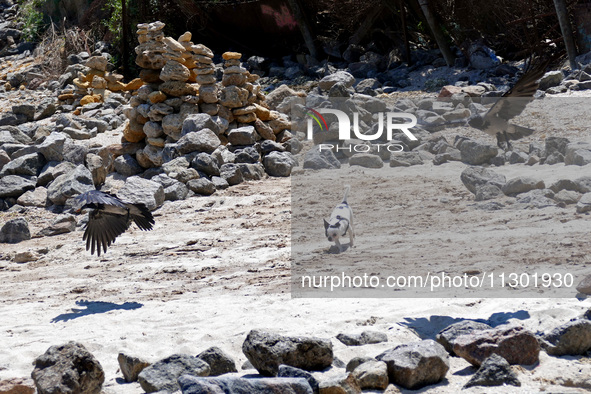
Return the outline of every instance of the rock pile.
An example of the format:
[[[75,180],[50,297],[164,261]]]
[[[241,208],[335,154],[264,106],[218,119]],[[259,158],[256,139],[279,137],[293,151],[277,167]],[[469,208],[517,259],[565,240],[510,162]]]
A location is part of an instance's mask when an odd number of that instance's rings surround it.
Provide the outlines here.
[[[241,350],[249,361],[241,369],[248,370],[255,368],[262,377],[243,377],[237,372],[234,359],[218,347],[212,347],[196,355],[174,354],[152,363],[124,353],[118,354],[119,365],[126,382],[139,382],[145,392],[174,392],[180,389],[184,393],[197,393],[223,389],[232,392],[260,392],[303,393],[339,392],[360,393],[364,390],[376,390],[380,392],[394,392],[398,388],[414,390],[443,383],[450,369],[450,357],[458,357],[477,367],[464,387],[483,386],[521,385],[518,369],[512,370],[510,365],[534,365],[540,362],[540,350],[555,356],[572,356],[584,354],[591,349],[591,323],[585,316],[565,323],[548,332],[537,335],[521,326],[504,325],[494,328],[487,324],[468,320],[456,322],[444,328],[437,336],[437,341],[429,339],[399,344],[393,347],[386,341],[382,347],[382,352],[374,357],[354,356],[346,365],[333,355],[332,339],[300,336],[285,336],[262,330],[251,330],[246,337]],[[64,345],[50,347],[46,353],[36,359],[32,376],[40,393],[48,392],[51,387],[86,388],[87,392],[99,392],[105,378],[101,365],[81,344],[71,342]],[[385,333],[375,332],[381,336],[387,337]],[[69,379],[62,378],[67,374]]]

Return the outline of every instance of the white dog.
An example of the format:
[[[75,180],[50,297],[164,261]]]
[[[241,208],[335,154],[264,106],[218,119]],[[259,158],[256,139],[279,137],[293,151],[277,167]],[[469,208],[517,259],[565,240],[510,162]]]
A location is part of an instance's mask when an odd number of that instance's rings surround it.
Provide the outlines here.
[[[341,203],[334,208],[328,221],[324,219],[325,234],[329,242],[334,242],[340,252],[343,250],[339,239],[344,236],[349,232],[349,246],[353,248],[354,242],[353,215],[352,209],[347,202],[347,197],[350,190],[350,186],[346,185],[343,199]]]

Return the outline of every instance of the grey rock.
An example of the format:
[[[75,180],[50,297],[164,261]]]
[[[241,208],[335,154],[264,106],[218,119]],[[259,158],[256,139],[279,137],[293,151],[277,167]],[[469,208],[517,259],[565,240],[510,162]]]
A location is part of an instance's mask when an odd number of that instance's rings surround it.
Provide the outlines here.
[[[508,162],[511,164],[525,163],[528,160],[529,156],[524,152],[514,150],[509,153]]]
[[[497,156],[498,150],[497,146],[482,143],[474,140],[467,139],[462,141],[455,146],[461,151],[461,157],[462,161],[468,164],[473,165],[479,165],[487,163],[493,158]]]
[[[504,196],[504,194],[498,186],[490,184],[485,184],[485,185],[478,187],[475,194],[475,201],[484,201],[493,199]]]
[[[38,147],[39,152],[44,156],[47,161],[63,161],[63,151],[65,143],[68,138],[65,134],[58,132],[53,132],[49,135],[45,139]]]
[[[76,167],[73,163],[65,162],[51,161],[46,164],[41,171],[37,180],[37,184],[41,186],[45,186],[55,179],[61,175],[68,173],[74,170]]]
[[[31,236],[29,228],[28,223],[25,218],[16,218],[8,221],[4,224],[0,230],[0,243],[18,243],[22,241],[31,239]]]
[[[565,204],[566,205],[575,204],[579,201],[580,195],[579,193],[575,191],[565,190],[560,190],[559,192],[555,194],[553,198],[556,202]]]
[[[37,182],[37,178],[29,176],[8,175],[0,178],[0,198],[14,197],[18,197],[25,193],[26,191],[35,189],[35,186]]]
[[[242,174],[238,165],[229,163],[227,164],[223,164],[220,168],[220,177],[226,180],[230,186],[232,186],[243,182],[243,178]]]
[[[105,379],[102,367],[96,358],[81,344],[74,342],[70,342],[66,344],[57,346],[52,346],[42,355],[36,358],[34,362],[34,369],[31,375],[34,381],[39,394],[70,393],[74,393],[97,394],[101,393],[102,385]]]
[[[329,90],[328,95],[330,97],[344,98],[348,98],[352,96],[351,95],[347,89],[346,85],[342,82],[338,82],[332,86]]]
[[[334,73],[323,78],[319,81],[318,86],[323,90],[328,90],[333,87],[337,83],[342,83],[347,88],[352,86],[355,81],[355,77],[349,73],[344,71],[338,71]]]
[[[49,226],[43,229],[39,233],[39,235],[44,236],[52,236],[71,232],[76,229],[76,219],[73,215],[69,214],[62,214],[57,216]]]
[[[462,172],[460,177],[462,182],[470,192],[475,194],[479,188],[487,184],[494,185],[500,188],[506,183],[506,179],[504,175],[498,174],[491,170],[481,167],[468,167]]]
[[[353,370],[352,374],[358,383],[360,388],[363,390],[385,390],[387,387],[389,382],[387,365],[384,361],[370,360],[360,365]]]
[[[287,152],[272,151],[264,157],[263,162],[266,171],[270,176],[281,177],[285,177],[290,176],[292,169],[298,164],[297,161],[291,153]]]
[[[53,203],[59,205],[64,205],[67,199],[90,190],[95,190],[91,172],[83,165],[79,165],[71,171],[57,177],[48,187],[48,199]]]
[[[349,165],[352,166],[356,165],[367,168],[382,168],[384,164],[381,157],[377,155],[366,153],[361,153],[352,156],[349,160]]]
[[[228,134],[228,140],[232,145],[237,146],[242,146],[253,145],[256,141],[257,134],[254,126],[246,126],[238,128],[231,130]]]
[[[183,122],[181,133],[182,136],[192,132],[198,132],[204,129],[210,129],[214,134],[219,135],[223,130],[213,117],[207,114],[200,113],[198,114],[192,114],[188,116]]]
[[[579,185],[575,181],[567,179],[562,179],[553,183],[549,188],[551,190],[555,193],[556,193],[563,190],[572,191],[579,191]],[[591,186],[591,178],[589,178],[590,184]]]
[[[591,192],[587,193],[585,193],[579,200],[576,206],[576,212],[579,213],[584,213],[591,212]],[[0,183],[1,185],[1,180]]]
[[[508,362],[502,357],[496,354],[493,354],[486,359],[484,361],[478,370],[470,379],[463,388],[466,388],[476,386],[502,386],[506,385],[521,386],[520,381]]]
[[[206,178],[197,178],[199,179],[194,179],[187,182],[187,187],[192,191],[197,194],[202,195],[210,195],[216,192],[216,188],[212,181]]]
[[[236,163],[242,175],[244,181],[253,180],[260,180],[265,178],[265,169],[261,163]]]
[[[256,369],[263,375],[268,376],[277,376],[279,365],[283,364],[309,371],[314,370],[321,370],[328,367],[332,364],[333,360],[332,343],[326,339],[307,337],[289,337],[259,330],[251,330],[248,335],[242,347],[243,352]]]
[[[282,152],[286,151],[286,148],[281,144],[277,142],[269,140],[263,140],[260,145],[262,154],[265,155],[271,152],[275,151]]]
[[[336,393],[357,394],[361,394],[361,388],[352,373],[348,373],[344,374],[340,374],[335,376],[332,376],[319,382],[319,393]]]
[[[390,158],[390,167],[406,167],[416,165],[420,165],[424,163],[422,158],[419,152],[415,151],[416,152],[392,152]]]
[[[95,129],[95,133],[93,133],[85,129],[78,129],[70,127],[66,127],[61,130],[61,132],[67,135],[71,138],[75,140],[80,140],[89,139],[96,136],[96,131]]]
[[[113,162],[114,167],[116,172],[122,175],[127,176],[131,176],[136,175],[143,172],[143,168],[139,165],[135,158],[129,154],[123,154],[125,155],[118,156]]]
[[[192,152],[201,152],[212,153],[217,147],[221,145],[221,142],[218,136],[210,129],[202,129],[198,131],[186,133],[183,137],[178,140],[177,147],[179,153],[184,154]]]
[[[480,366],[484,360],[494,353],[498,354],[507,360],[511,365],[518,364],[532,365],[539,361],[539,357],[540,345],[535,335],[527,329],[517,326],[511,326],[507,327],[501,327],[489,330],[482,330],[468,334],[461,335],[455,339],[453,346],[453,352],[475,366]]]
[[[303,378],[259,378],[255,379],[232,376],[208,377],[199,377],[187,375],[182,375],[178,380],[178,382],[183,394],[204,394],[241,393],[273,394],[277,393],[286,394],[312,394],[313,392],[307,381]]]
[[[211,180],[217,190],[223,190],[229,187],[229,183],[224,179],[218,176],[212,176]]]
[[[544,161],[544,164],[549,165],[553,165],[557,164],[562,163],[565,161],[564,155],[558,152],[554,152],[550,154],[549,154]]]
[[[359,356],[351,359],[346,365],[346,370],[347,372],[351,372],[360,365],[368,361],[375,361],[375,358],[366,356]]]
[[[591,144],[586,142],[581,142],[577,142],[569,143],[566,148],[566,153],[564,159],[565,165],[573,165],[584,166],[591,163]]]
[[[214,157],[215,156],[205,153],[198,153],[191,162],[191,167],[198,171],[201,171],[205,173],[210,176],[219,176],[220,172],[218,162]]]
[[[574,182],[577,186],[576,192],[577,191],[581,193],[586,193],[591,192],[591,176],[584,176],[574,180]]]
[[[363,346],[363,345],[380,343],[389,341],[387,335],[384,333],[373,331],[364,331],[360,334],[347,334],[341,333],[336,336],[338,340],[347,346]]]
[[[444,379],[446,374],[449,369],[449,356],[444,347],[433,340],[424,340],[419,342],[413,342],[400,345],[392,349],[387,351],[376,357],[380,361],[384,361],[387,365],[390,382],[401,386],[405,388],[414,390],[429,385],[437,383]]]
[[[462,335],[469,334],[483,330],[493,329],[490,325],[472,320],[464,320],[459,322],[451,324],[439,332],[436,337],[436,341],[442,345],[449,354],[456,355],[453,351],[453,347],[455,339]]]
[[[260,159],[260,155],[257,150],[254,146],[246,146],[246,147],[239,149],[234,150],[235,158],[235,163],[258,163]]]
[[[122,373],[126,382],[134,382],[138,380],[138,375],[142,370],[150,365],[150,363],[137,357],[131,356],[124,353],[118,353],[118,362]]]
[[[150,393],[161,391],[173,392],[181,389],[177,380],[180,376],[187,374],[195,376],[208,376],[210,369],[207,363],[195,357],[184,354],[174,354],[151,365],[143,369],[138,376],[138,380],[142,388],[145,392]]]
[[[86,156],[88,152],[88,149],[86,145],[75,143],[71,140],[70,140],[65,143],[63,151],[63,160],[71,162],[77,165],[85,163]]]
[[[41,154],[37,153],[34,153],[26,155],[17,158],[11,161],[4,165],[0,171],[0,177],[10,175],[37,176],[42,168],[45,164],[45,159]]]
[[[152,211],[162,206],[165,200],[164,188],[158,183],[136,176],[132,176],[127,179],[123,187],[119,190],[117,194],[119,198],[127,202],[134,203],[143,203],[148,209]]]
[[[35,111],[35,105],[31,104],[25,104],[27,103],[23,104],[20,104],[12,106],[12,113],[15,114],[20,115],[24,115],[28,123],[34,119]]]
[[[41,186],[34,189],[35,190],[30,190],[21,195],[17,200],[17,204],[23,206],[46,207],[47,197],[47,189]]]
[[[546,90],[552,87],[558,86],[562,82],[564,78],[564,74],[559,70],[555,71],[549,71],[540,79],[539,84],[539,90]]]
[[[584,355],[587,351],[591,349],[591,321],[584,319],[576,319],[553,329],[550,333],[544,334],[540,339],[540,344],[547,353],[554,356],[575,355]]]
[[[303,168],[306,169],[336,169],[341,167],[341,164],[336,157],[332,151],[327,149],[322,149],[318,146],[314,146],[305,154]]]
[[[277,377],[286,378],[303,378],[307,381],[311,388],[313,393],[318,394],[319,392],[319,386],[318,382],[311,373],[301,369],[282,364],[279,366],[278,373]]]
[[[165,200],[170,201],[184,200],[188,196],[189,190],[187,186],[181,182],[175,180],[173,184],[164,188]]]
[[[237,372],[236,366],[234,360],[228,355],[219,348],[214,346],[204,351],[197,355],[197,359],[198,358],[206,362],[210,367],[210,371],[209,376],[217,376],[228,373]]]
[[[544,189],[545,185],[543,181],[539,180],[529,177],[519,177],[513,178],[507,181],[506,184],[501,187],[501,189],[505,195],[512,196],[519,194],[528,192],[532,190],[539,189]]]
[[[545,147],[546,157],[554,153],[559,153],[563,156],[566,155],[566,147],[570,142],[567,138],[559,137],[548,137],[545,141]]]
[[[523,204],[527,208],[537,208],[539,209],[554,206],[556,205],[553,199],[554,195],[549,189],[537,189],[527,192],[523,193],[516,196],[516,202],[519,204]]]

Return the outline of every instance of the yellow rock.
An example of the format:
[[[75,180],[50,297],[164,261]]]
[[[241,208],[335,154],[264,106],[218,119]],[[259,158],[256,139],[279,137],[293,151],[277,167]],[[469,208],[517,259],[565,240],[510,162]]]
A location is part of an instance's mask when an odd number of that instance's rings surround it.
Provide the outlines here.
[[[123,132],[123,136],[127,142],[137,142],[142,141],[145,137],[145,133],[144,135],[142,128],[141,130],[141,126],[139,126],[141,131],[138,131],[138,126],[133,120],[129,122],[128,122],[125,127]]]
[[[179,37],[178,42],[183,43],[181,42],[186,42],[190,41],[192,37],[192,33],[188,31],[184,33]]]
[[[65,93],[67,94],[62,94],[58,96],[58,100],[63,101],[64,101],[76,98],[74,97],[76,96],[72,93]]]
[[[80,105],[83,106],[92,103],[102,102],[102,97],[99,95],[85,95],[80,101]]]
[[[155,91],[151,93],[148,96],[149,101],[153,104],[159,103],[164,101],[167,99],[167,95],[160,91]]]
[[[91,83],[91,87],[95,89],[103,89],[107,88],[107,81],[103,78],[97,75],[94,75]]]
[[[105,71],[101,71],[93,69],[90,69],[88,73],[86,75],[86,81],[92,81],[94,77],[94,76],[98,76],[104,78],[105,75]]]
[[[73,81],[74,85],[80,89],[88,89],[90,86],[90,82],[86,82],[80,81],[80,79],[79,78],[75,78]]]
[[[77,108],[74,112],[73,110],[73,115],[77,116],[81,114],[81,112],[80,108]]]
[[[110,91],[116,92],[120,91],[125,90],[126,84],[118,81],[116,82],[108,82],[107,87],[107,89],[112,90]]]
[[[140,78],[136,78],[128,83],[125,88],[126,91],[132,90],[136,90],[140,88],[144,83]]]
[[[265,121],[271,120],[271,113],[269,109],[257,104],[254,104],[255,108],[255,113],[258,119]]]
[[[242,55],[241,53],[235,52],[226,52],[222,54],[222,58],[225,60],[236,59],[240,59]]]

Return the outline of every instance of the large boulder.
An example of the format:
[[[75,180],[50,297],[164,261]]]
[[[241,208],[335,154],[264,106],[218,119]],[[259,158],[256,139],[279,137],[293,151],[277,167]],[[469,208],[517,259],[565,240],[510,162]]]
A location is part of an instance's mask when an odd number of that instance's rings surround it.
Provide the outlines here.
[[[201,152],[212,153],[217,147],[221,145],[221,142],[218,136],[211,130],[207,128],[205,128],[198,131],[189,132],[182,136],[177,143],[177,150],[182,154],[193,152]]]
[[[485,185],[494,185],[501,189],[506,182],[505,176],[483,167],[468,167],[461,173],[460,177],[462,182],[470,192],[476,194],[479,188]]]
[[[585,355],[591,348],[591,321],[584,319],[577,319],[566,323],[554,329],[540,338],[541,346],[545,349],[548,354],[556,356],[571,355]]]
[[[319,81],[319,87],[324,90],[328,90],[338,83],[342,83],[346,88],[353,86],[355,81],[355,77],[349,73],[345,71],[338,71],[334,73],[327,76],[323,78]]]
[[[143,390],[147,393],[158,392],[158,391],[173,392],[179,390],[180,386],[177,380],[180,376],[187,374],[195,376],[208,376],[210,371],[209,365],[202,360],[196,357],[184,354],[175,354],[159,361],[143,369],[138,376],[138,380]]]
[[[305,154],[303,168],[306,169],[337,169],[341,167],[341,164],[332,151],[328,149],[321,149],[320,146],[314,146]]]
[[[118,197],[125,201],[132,203],[142,203],[150,210],[154,210],[162,206],[165,200],[165,196],[164,189],[161,184],[136,176],[132,176],[127,179],[123,187],[117,193]]]
[[[47,161],[59,161],[63,160],[63,151],[65,142],[69,139],[65,134],[58,132],[53,132],[48,136],[47,136],[43,142],[38,146],[38,151],[44,156]]]
[[[34,362],[34,368],[32,376],[39,394],[72,393],[97,394],[101,393],[101,389],[105,378],[102,367],[96,358],[81,344],[74,342],[70,342],[66,344],[57,346],[52,346],[42,355],[36,358]]]
[[[375,358],[379,360],[385,362],[387,365],[390,382],[397,384],[405,388],[413,390],[429,385],[437,383],[444,379],[446,374],[449,369],[449,356],[444,347],[432,340],[424,340],[422,341],[403,344],[383,353]]]
[[[234,376],[208,377],[199,377],[188,375],[184,375],[177,379],[183,394],[204,394],[209,393],[213,394],[230,393],[249,393],[270,394],[274,393],[289,394],[313,394],[311,387],[304,378],[261,378],[253,379]]]
[[[45,164],[45,158],[41,154],[37,153],[32,153],[30,154],[21,156],[9,162],[3,166],[0,172],[0,176],[12,175],[37,176],[42,168]]]
[[[35,186],[37,182],[37,178],[29,176],[8,175],[0,178],[0,198],[13,197],[19,197],[27,191],[35,189]]]
[[[53,203],[59,205],[64,205],[67,199],[77,195],[91,190],[95,190],[92,174],[84,165],[78,165],[74,170],[59,176],[48,186],[48,199]]]
[[[8,221],[4,224],[0,230],[0,243],[18,243],[22,241],[31,239],[31,236],[29,228],[28,223],[25,218],[17,218]]]
[[[292,154],[288,152],[283,152],[273,151],[267,154],[263,160],[263,164],[267,173],[272,176],[281,177],[286,177],[290,175],[293,168],[297,165],[297,161]]]
[[[309,371],[314,370],[321,370],[330,366],[333,361],[333,354],[331,340],[312,337],[290,337],[264,331],[260,330],[251,330],[243,344],[242,348],[243,352],[254,367],[258,370],[260,374],[267,376],[276,376],[279,369],[279,365],[283,364]]]
[[[217,376],[228,373],[237,372],[234,360],[228,355],[219,348],[214,346],[204,351],[197,355],[197,359],[198,358],[206,362],[210,367],[210,372],[209,376]]]

